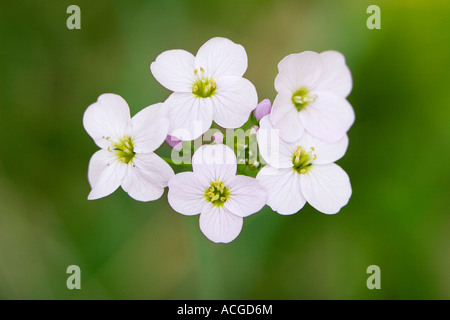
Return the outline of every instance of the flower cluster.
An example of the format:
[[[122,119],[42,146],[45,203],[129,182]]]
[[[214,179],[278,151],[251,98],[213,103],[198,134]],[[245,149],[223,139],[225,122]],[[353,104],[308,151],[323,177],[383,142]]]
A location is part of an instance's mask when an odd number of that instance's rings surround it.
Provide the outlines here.
[[[148,106],[131,118],[128,103],[116,94],[103,94],[85,112],[82,125],[101,149],[94,154],[89,162],[88,177],[91,188],[88,199],[98,199],[113,193],[119,186],[137,201],[152,201],[160,198],[168,186],[168,202],[175,211],[185,215],[199,215],[199,226],[204,235],[213,242],[230,243],[241,233],[243,218],[258,212],[267,204],[272,210],[284,215],[297,213],[307,202],[321,213],[335,214],[347,203],[352,193],[348,175],[335,162],[345,154],[348,144],[347,132],[354,121],[353,109],[346,99],[352,88],[352,79],[343,55],[335,51],[309,52],[288,55],[279,64],[275,84],[277,94],[272,105],[268,98],[258,103],[257,93],[253,84],[243,76],[247,68],[247,55],[244,48],[228,39],[216,37],[203,44],[195,55],[183,50],[171,50],[161,53],[150,66],[151,72],[158,82],[172,92],[164,102]],[[181,167],[189,169],[175,174],[173,168],[180,162],[158,156],[155,152],[165,141],[172,149],[172,155],[183,156]],[[195,147],[196,142],[209,135],[211,143]]]

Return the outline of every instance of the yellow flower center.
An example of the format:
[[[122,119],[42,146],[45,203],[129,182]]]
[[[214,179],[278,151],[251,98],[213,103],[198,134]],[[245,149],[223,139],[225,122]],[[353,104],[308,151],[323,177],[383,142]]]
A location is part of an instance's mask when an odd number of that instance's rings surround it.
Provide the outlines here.
[[[292,101],[293,103],[297,109],[299,111],[306,107],[309,103],[313,102],[317,99],[317,95],[312,95],[310,94],[308,89],[307,89],[303,87],[293,93],[292,97]]]
[[[111,141],[110,137],[105,138],[110,141],[112,147],[108,147],[108,151],[113,152],[115,153],[119,161],[120,161],[127,164],[131,162],[135,156],[134,148],[133,143],[131,137],[124,136],[121,140],[117,141]]]
[[[293,164],[293,169],[299,174],[303,174],[305,173],[311,168],[312,164],[312,160],[316,160],[318,155],[314,154],[314,149],[315,148],[311,147],[309,152],[307,152],[300,147],[302,146],[297,146],[297,150],[294,152],[292,160]]]
[[[225,186],[223,182],[218,180],[215,180],[210,182],[210,187],[206,189],[205,188],[205,193],[204,195],[207,202],[211,202],[214,206],[218,207],[222,207],[227,200],[228,200],[230,196],[230,192],[228,188],[226,187]]]
[[[201,66],[200,69],[200,73],[197,68],[196,70],[195,68],[194,72],[196,79],[193,85],[192,89],[192,93],[198,97],[201,98],[206,98],[210,97],[215,93],[216,89],[216,84],[214,80],[205,76],[205,71]]]

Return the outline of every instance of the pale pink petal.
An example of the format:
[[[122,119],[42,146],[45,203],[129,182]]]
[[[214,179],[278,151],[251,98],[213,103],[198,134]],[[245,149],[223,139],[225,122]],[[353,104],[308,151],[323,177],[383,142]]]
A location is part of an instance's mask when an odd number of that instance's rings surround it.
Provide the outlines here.
[[[298,140],[302,135],[304,131],[304,126],[300,119],[300,112],[296,108],[292,101],[292,94],[288,93],[279,93],[275,98],[270,116],[271,123],[278,129],[280,130],[280,137],[286,141],[292,142]]]
[[[291,94],[304,87],[310,90],[314,89],[321,74],[322,68],[322,62],[318,53],[310,51],[306,51],[301,53],[291,54],[282,59],[278,66],[279,73],[277,75],[275,79],[275,88],[277,92],[290,92]]]
[[[314,165],[306,173],[301,175],[301,189],[305,198],[311,206],[325,214],[336,214],[341,208],[347,204],[352,193],[349,177],[343,169],[336,164],[332,163],[333,164],[319,165]]]
[[[227,181],[226,187],[230,190],[230,198],[224,203],[224,207],[232,213],[241,217],[246,217],[261,210],[266,203],[266,191],[255,178],[241,175],[237,175]]]
[[[158,199],[162,196],[164,189],[168,184],[168,182],[174,173],[171,167],[162,159],[157,155],[153,153],[147,153],[143,154],[136,154],[131,165],[129,163],[127,173],[122,184],[122,188],[134,199],[140,201],[152,201]]]
[[[167,135],[169,124],[169,120],[162,115],[161,109],[163,106],[162,102],[157,104],[152,105],[142,110],[133,117],[131,121],[132,125],[132,132],[131,134],[134,146],[134,151],[137,153],[147,153],[152,152],[160,146],[164,141]]]
[[[209,203],[203,208],[199,221],[200,228],[204,235],[210,240],[216,243],[228,243],[234,240],[240,234],[243,224],[243,218],[232,213],[223,207],[215,207]]]
[[[236,76],[241,77],[245,72],[247,68],[247,55],[245,50],[241,45],[237,44],[226,38],[217,37],[209,40],[201,46],[196,55],[195,60],[195,66],[199,71],[201,67],[204,69],[207,77],[215,80],[216,81],[223,76]]]
[[[95,103],[91,104],[84,113],[83,120],[83,124],[85,129],[99,147],[106,148],[111,144],[106,138],[121,139],[126,132],[128,126],[130,121],[130,113],[129,106],[123,98],[115,94],[102,94]]]
[[[213,120],[220,126],[226,128],[237,128],[242,126],[248,119],[252,110],[256,108],[258,99],[256,90],[253,84],[249,80],[242,78],[229,76],[231,77],[222,77],[216,81],[217,91],[212,97],[214,108]]]
[[[184,172],[176,174],[169,182],[168,201],[173,209],[179,213],[186,215],[194,215],[199,214],[202,210],[203,206],[207,203],[205,197],[205,190],[210,187],[209,181],[204,176],[196,174],[192,172]]]
[[[237,164],[236,156],[231,148],[222,144],[218,144],[216,145],[203,145],[195,152],[192,158],[193,171],[197,174],[201,174],[211,181],[217,180],[222,181],[228,178],[236,176]]]
[[[335,143],[328,143],[309,134],[310,133],[305,132],[300,140],[296,144],[302,147],[302,149],[315,155],[316,155],[316,159],[312,159],[312,162],[316,164],[325,164],[332,163],[340,159],[345,153],[347,149],[348,145],[348,136],[346,135]]]
[[[174,49],[176,50],[169,50],[162,53],[157,57],[155,61],[151,63],[150,68],[152,73],[156,80],[169,90],[177,92],[192,92],[192,88],[195,80],[194,69],[194,56],[190,53],[184,50]]]
[[[167,113],[170,123],[169,134],[181,140],[193,140],[199,137],[209,129],[212,123],[213,113],[213,108],[211,98],[199,98],[190,93],[180,93],[176,92],[171,94],[164,104],[164,107],[168,109]]]
[[[120,162],[116,159],[114,157],[111,152],[104,150],[101,150],[96,153],[92,157],[89,165],[88,174],[89,181],[92,189],[88,196],[88,200],[95,200],[109,195],[115,191],[122,183],[127,171],[127,164]],[[110,157],[107,153],[111,153]]]
[[[279,168],[291,168],[293,165],[293,155],[296,150],[296,145],[282,140],[279,135],[280,129],[274,128],[271,122],[269,116],[266,116],[260,120],[260,127],[257,133],[257,138],[259,151],[264,161],[274,167]]]
[[[256,178],[266,190],[267,194],[267,203],[271,208],[273,210],[283,215],[288,215],[296,213],[303,207],[306,202],[305,198],[304,198],[300,188],[300,175],[291,168],[281,169],[274,168],[268,165],[267,165],[261,169]]]
[[[300,112],[301,121],[306,130],[312,135],[327,142],[332,143],[336,142],[343,138],[346,133],[350,128],[354,121],[355,115],[352,107],[345,98],[343,98],[333,93],[325,91],[315,92],[317,96],[316,101],[309,104]]]
[[[352,89],[352,78],[351,73],[345,61],[345,57],[339,52],[330,50],[320,53],[321,60],[322,58],[323,68],[319,83],[318,84],[316,89],[322,91],[330,91],[344,98],[348,96]]]

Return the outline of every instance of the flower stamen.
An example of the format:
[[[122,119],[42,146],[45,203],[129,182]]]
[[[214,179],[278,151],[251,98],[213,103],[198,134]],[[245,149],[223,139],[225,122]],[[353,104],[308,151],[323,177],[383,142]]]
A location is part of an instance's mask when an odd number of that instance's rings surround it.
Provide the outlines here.
[[[297,148],[293,155],[292,161],[293,163],[293,168],[297,173],[302,174],[306,173],[310,168],[312,164],[312,161],[314,161],[317,159],[317,155],[313,153],[315,148],[311,147],[310,152],[306,152],[300,147],[302,146],[297,146]]]
[[[216,88],[216,84],[214,80],[210,78],[206,77],[204,68],[200,66],[200,74],[198,74],[198,69],[194,69],[195,81],[192,87],[192,93],[198,97],[201,98],[207,98],[212,96],[215,92]]]
[[[305,107],[310,103],[315,102],[318,96],[316,94],[312,95],[310,94],[308,89],[307,89],[303,87],[293,93],[292,97],[292,101],[298,111],[302,110]]]
[[[228,188],[225,186],[223,182],[218,180],[215,180],[210,182],[210,187],[205,190],[205,199],[207,202],[211,202],[214,206],[218,207],[222,207],[224,203],[228,200],[230,196],[230,192]]]
[[[123,136],[122,139],[117,142],[113,142],[108,136],[106,139],[111,142],[111,146],[110,146],[106,149],[111,152],[115,152],[118,160],[121,162],[126,163],[126,164],[131,163],[135,156],[134,147],[131,137],[125,136]]]

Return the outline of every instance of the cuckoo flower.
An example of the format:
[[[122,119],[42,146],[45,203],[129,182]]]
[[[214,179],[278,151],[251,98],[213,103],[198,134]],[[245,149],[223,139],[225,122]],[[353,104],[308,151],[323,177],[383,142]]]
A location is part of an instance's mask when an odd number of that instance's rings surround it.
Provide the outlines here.
[[[335,51],[327,51],[320,53],[306,51],[301,53],[288,55],[278,65],[279,72],[275,79],[275,88],[278,93],[274,101],[271,114],[271,121],[280,131],[280,135],[284,140],[292,142],[298,140],[305,131],[315,137],[330,143],[336,142],[343,138],[353,123],[355,118],[353,109],[346,99],[352,88],[352,79],[349,69],[346,65],[344,56],[340,53]]]
[[[170,123],[169,134],[183,140],[194,140],[209,129],[213,121],[223,128],[238,128],[246,122],[251,112],[257,106],[257,96],[256,89],[250,81],[242,77],[247,68],[247,56],[244,48],[228,39],[217,37],[211,39],[202,45],[195,56],[184,50],[175,49],[166,51],[160,54],[150,66],[151,72],[158,82],[173,92],[165,102],[165,106]]]
[[[114,94],[102,94],[97,101],[88,107],[83,118],[83,124],[85,129],[101,149],[94,154],[90,160],[88,172],[88,179],[92,189],[88,197],[89,201],[104,197],[114,192],[120,185],[133,199],[141,201],[150,201],[160,198],[174,172],[168,164],[153,152],[157,148],[163,143],[167,135],[168,125],[168,120],[161,116],[160,108],[162,104],[157,104],[147,107],[131,118],[128,105],[122,97]]]
[[[300,210],[307,202],[319,211],[328,214],[337,213],[348,201],[352,192],[349,177],[342,168],[333,163],[344,155],[348,145],[348,139],[346,135],[335,143],[329,144],[312,136],[306,132],[297,141],[287,142],[281,139],[278,135],[279,130],[273,128],[268,115],[260,121],[261,126],[257,137],[261,155],[268,164],[261,169],[256,178],[267,191],[267,203],[274,211],[284,215],[293,214]]]
[[[239,234],[242,228],[244,218],[260,210],[265,205],[266,193],[257,180],[248,176],[236,175],[237,167],[236,156],[230,148],[222,144],[215,145],[204,145],[195,152],[192,159],[193,172],[184,172],[176,174],[169,182],[168,201],[174,210],[185,215],[195,215],[200,213],[199,223],[201,230],[207,238],[214,242],[228,243],[235,239]]]

